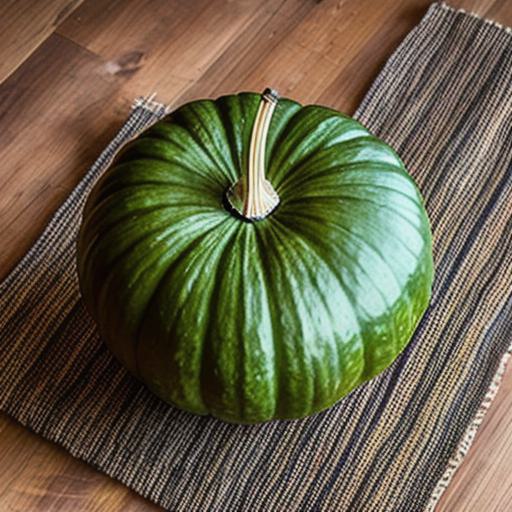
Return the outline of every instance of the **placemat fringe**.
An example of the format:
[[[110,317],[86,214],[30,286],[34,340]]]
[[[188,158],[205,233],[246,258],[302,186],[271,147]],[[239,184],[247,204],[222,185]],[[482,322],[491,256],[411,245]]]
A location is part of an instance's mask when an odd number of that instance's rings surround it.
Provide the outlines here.
[[[465,10],[464,8],[456,8],[449,5],[445,2],[438,2],[440,7],[449,11],[463,14],[470,17],[475,18],[487,25],[493,26],[500,30],[510,34],[512,34],[512,28],[504,25],[494,20],[484,18],[480,15],[472,11]]]
[[[171,106],[161,103],[156,100],[157,92],[150,93],[152,94],[137,97],[132,104],[132,110],[139,107],[143,108],[154,114],[159,115],[166,114],[171,111]]]
[[[461,466],[473,443],[486,415],[492,404],[498,392],[504,376],[507,370],[509,361],[512,355],[512,342],[507,351],[501,358],[499,365],[485,396],[479,408],[452,456],[448,462],[445,472],[436,484],[426,508],[426,512],[433,512],[457,471]]]

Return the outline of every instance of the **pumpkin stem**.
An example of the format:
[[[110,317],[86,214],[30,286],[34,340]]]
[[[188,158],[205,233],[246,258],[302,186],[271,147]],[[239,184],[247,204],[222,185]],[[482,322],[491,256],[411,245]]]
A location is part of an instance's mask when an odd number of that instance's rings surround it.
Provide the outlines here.
[[[263,93],[255,119],[250,140],[247,174],[231,187],[227,194],[228,201],[235,210],[246,219],[254,221],[263,219],[275,209],[279,203],[279,197],[270,183],[265,178],[265,161],[267,136],[272,116],[279,98],[278,92],[267,88]]]

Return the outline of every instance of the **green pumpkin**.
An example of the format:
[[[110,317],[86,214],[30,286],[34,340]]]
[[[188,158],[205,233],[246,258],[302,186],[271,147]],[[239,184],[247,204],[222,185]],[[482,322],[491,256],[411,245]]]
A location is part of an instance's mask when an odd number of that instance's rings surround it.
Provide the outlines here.
[[[188,103],[165,117],[124,146],[92,191],[85,207],[78,248],[79,278],[83,299],[113,354],[158,396],[181,409],[239,423],[254,423],[273,419],[300,418],[324,409],[389,366],[407,344],[430,299],[433,271],[430,227],[420,193],[395,152],[356,121],[332,109],[314,105],[306,106],[267,92],[263,95],[246,93]]]

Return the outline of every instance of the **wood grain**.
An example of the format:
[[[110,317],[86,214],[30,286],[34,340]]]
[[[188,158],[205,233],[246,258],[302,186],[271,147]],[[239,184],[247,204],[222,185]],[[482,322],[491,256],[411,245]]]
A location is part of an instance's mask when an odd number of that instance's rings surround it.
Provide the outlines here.
[[[456,474],[449,487],[443,496],[438,511],[448,512],[455,511],[489,511],[504,512],[512,510],[512,480],[511,476],[512,458],[512,373],[509,368],[501,385],[496,398],[479,431],[475,441],[461,468]]]
[[[125,99],[119,91],[120,85],[116,78],[103,72],[103,60],[62,36],[53,33],[12,76],[0,85],[0,96],[2,100],[2,114],[0,120],[0,159],[3,163],[0,179],[0,227],[3,249],[0,253],[0,275],[4,274],[25,252],[49,219],[50,215],[68,194],[118,128],[129,107],[130,101]]]
[[[0,278],[5,275],[31,244],[50,217],[121,124],[134,97],[157,90],[159,100],[176,105],[193,98],[210,97],[237,90],[258,90],[271,85],[302,102],[319,102],[352,113],[374,77],[401,39],[422,18],[430,0],[251,0],[89,0],[7,1],[0,4],[0,156],[3,166],[0,175]],[[158,509],[112,480],[66,454],[64,450],[33,435],[5,416],[0,414],[0,510],[39,511],[149,511]],[[511,511],[511,497],[512,423],[512,372],[508,372],[504,385],[464,465],[445,494],[439,511]],[[512,0],[454,0],[449,3],[512,25]]]
[[[96,512],[115,511],[131,512],[142,511],[156,511],[160,509],[120,484],[105,476],[86,464],[74,459],[61,448],[49,442],[41,442],[40,438],[1,414],[0,419],[0,436],[2,449],[0,459],[0,510],[5,511],[33,512],[84,511]]]
[[[32,0],[1,0],[0,5],[0,83],[8,77],[54,30],[68,16],[78,7],[82,0],[48,0],[36,2]]]
[[[66,22],[58,29],[58,33],[68,37],[105,61],[105,71],[125,78],[125,89],[131,96],[157,90],[162,101],[171,103],[182,92],[197,80],[205,71],[230,45],[232,41],[254,23],[264,21],[274,3],[268,0],[216,1],[199,0],[192,2],[181,2],[128,0],[112,4],[106,0],[99,0],[95,2],[87,2]],[[129,40],[125,41],[124,34],[129,34]]]

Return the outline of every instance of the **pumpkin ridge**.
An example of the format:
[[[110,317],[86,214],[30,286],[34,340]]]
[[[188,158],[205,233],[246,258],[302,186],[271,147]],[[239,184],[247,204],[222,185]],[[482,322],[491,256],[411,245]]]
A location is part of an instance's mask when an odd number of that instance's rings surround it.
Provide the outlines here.
[[[366,348],[363,336],[359,333],[365,332],[365,323],[360,317],[354,306],[356,301],[351,291],[345,286],[343,277],[339,273],[337,267],[326,260],[321,251],[312,245],[308,251],[316,256],[319,262],[322,262],[324,267],[334,277],[340,292],[343,296],[345,301],[346,310],[350,315],[347,312],[347,317],[352,320],[353,325],[359,329],[353,335],[355,340],[361,351],[361,356],[360,367],[358,371],[358,375],[349,382],[353,383],[351,389],[361,382],[366,364]],[[336,341],[338,352],[340,349],[340,344]],[[345,394],[347,391],[347,383],[344,384]],[[329,406],[337,400],[334,398]],[[341,337],[341,333],[337,333],[337,337]],[[347,340],[342,344],[346,347]],[[313,412],[318,409],[314,408]],[[344,371],[348,370],[344,367]],[[322,243],[321,239],[318,240]]]
[[[159,144],[174,146],[180,158],[187,156],[193,155],[194,160],[203,160],[202,165],[196,165],[192,167],[188,164],[182,164],[181,159],[176,162],[179,165],[213,183],[222,185],[226,177],[224,171],[215,158],[210,152],[206,150],[201,140],[196,137],[193,131],[187,126],[185,118],[180,121],[184,124],[178,124],[179,119],[175,121],[176,112],[163,118],[155,124],[152,128],[169,125],[175,130],[181,131],[181,135],[187,138],[187,143],[189,147],[184,146],[178,138],[168,137],[145,137],[142,141],[152,141]],[[175,163],[176,154],[172,155],[158,154],[152,152],[150,156],[143,153],[144,158],[149,158],[171,164]],[[141,159],[139,155],[138,156],[127,160],[127,164]],[[121,159],[119,163],[125,163],[125,160]],[[172,122],[168,119],[172,116]],[[146,149],[143,145],[142,149]]]
[[[339,285],[346,297],[352,298],[346,302],[352,307],[354,319],[360,327],[360,333],[366,333],[369,327],[364,327],[372,324],[376,319],[363,308],[364,318],[361,318],[360,312],[356,309],[355,305],[358,304],[356,299],[345,285],[343,277],[337,272],[336,267],[322,256],[322,251],[318,251],[312,244],[310,250],[316,253],[318,257],[324,261],[326,268],[329,268],[336,277]],[[380,289],[373,280],[373,279],[359,263],[355,261],[355,264],[366,277],[371,285],[383,299],[384,304],[388,305],[387,302]],[[364,367],[361,376],[360,382],[364,381],[364,375],[368,366],[367,359],[368,348],[366,347],[365,336],[361,335],[362,345],[363,343]],[[308,241],[316,240],[316,245],[324,246],[324,241],[311,231],[308,234]],[[337,247],[350,258],[352,256],[344,249],[344,244],[341,244]],[[334,227],[339,227],[350,234],[350,231],[335,223]],[[353,275],[353,279],[357,280],[357,276]],[[398,287],[403,288],[398,281]],[[361,240],[357,243],[361,246]],[[303,222],[302,227],[305,227]]]
[[[280,137],[275,143],[275,151],[282,150],[281,146],[285,146],[285,154],[283,154],[281,159],[285,160],[289,158],[289,153],[297,150],[298,143],[303,143],[306,138],[312,139],[315,144],[314,152],[317,150],[319,145],[326,149],[330,147],[328,135],[333,131],[340,131],[334,138],[335,141],[347,136],[347,134],[355,130],[359,135],[355,137],[350,136],[346,141],[365,136],[372,136],[362,124],[346,116],[327,107],[323,107],[312,105],[306,105],[297,110],[288,120],[282,132]],[[325,130],[324,123],[327,123],[329,130]],[[276,156],[272,154],[274,161]],[[298,138],[298,142],[293,140]]]
[[[141,221],[145,216],[166,210],[171,210],[168,217],[162,219],[162,225],[172,224],[169,219],[175,219],[175,217],[171,217],[172,210],[181,210],[182,206],[180,205],[162,205],[157,207],[150,207],[137,210],[137,214],[141,215],[137,217],[137,221]],[[131,216],[129,213],[104,226],[100,225],[99,223],[94,225],[94,229],[92,232],[96,239],[99,235],[104,236],[123,225],[128,218],[133,218],[133,213]],[[135,244],[140,241],[153,235],[162,229],[162,226],[158,226],[139,238],[134,240],[129,246],[132,250]],[[194,214],[196,216],[202,216],[210,214],[211,207],[204,207],[200,209],[207,211],[199,211]],[[86,253],[84,259],[88,258],[91,249],[86,249]],[[184,215],[180,221],[183,222],[186,220]],[[87,243],[93,243],[92,240]],[[169,225],[169,229],[173,228]],[[117,256],[114,262],[117,261]],[[123,255],[125,254],[123,250]]]
[[[311,158],[319,151],[323,144],[323,138],[319,138],[315,140],[314,135],[320,133],[323,137],[327,137],[334,131],[339,128],[338,120],[339,116],[332,115],[316,124],[313,131],[310,131],[306,137],[302,137],[302,131],[307,129],[300,125],[297,128],[298,133],[293,133],[293,128],[288,127],[295,122],[294,118],[304,114],[305,107],[300,110],[289,120],[287,128],[283,133],[282,137],[275,146],[277,151],[281,150],[283,153],[273,154],[272,156],[270,172],[274,175],[278,172],[277,170],[274,174],[273,169],[278,168],[280,171],[279,178],[274,176],[276,188],[280,188],[284,179],[291,174],[292,170],[300,166],[306,161]],[[314,148],[309,147],[301,151],[299,151],[301,144],[304,145],[308,139],[313,139],[315,143]],[[301,152],[302,156],[291,165],[285,163],[290,161],[293,153]],[[285,144],[283,138],[290,141],[285,151],[281,149]],[[329,129],[324,131],[323,125],[329,122]],[[295,140],[295,144],[291,143]]]
[[[388,180],[390,175],[398,179],[402,185],[410,188],[414,193],[414,197],[416,197],[420,200],[419,203],[423,205],[420,192],[411,176],[403,168],[386,163],[363,161],[357,162],[344,166],[343,174],[345,179],[350,174],[367,174],[375,179],[377,171],[382,171]],[[372,181],[372,183],[379,184],[378,182]]]
[[[104,175],[105,178],[101,185],[102,188],[108,186],[113,182],[114,184],[118,180],[122,180],[126,178],[139,178],[138,174],[148,174],[148,166],[151,166],[151,174],[156,172],[161,180],[160,183],[167,184],[173,184],[173,181],[166,181],[176,177],[170,173],[178,168],[187,173],[194,174],[196,170],[177,161],[164,161],[157,158],[145,157],[143,158],[138,158],[129,162],[126,161],[115,165]],[[208,182],[207,178],[197,173],[198,176]]]
[[[372,249],[374,253],[378,255],[381,260],[388,268],[390,272],[393,276],[399,289],[402,293],[402,294],[406,293],[406,298],[405,302],[407,306],[409,322],[409,326],[412,325],[410,321],[414,304],[410,298],[409,292],[407,288],[407,282],[402,285],[400,280],[397,275],[393,267],[389,264],[384,256],[380,254],[380,253],[374,245],[367,243],[366,245]],[[403,243],[402,239],[397,237],[398,242],[400,242],[415,258],[415,255],[411,252],[409,247]],[[363,244],[364,242],[359,234],[353,232],[353,236],[356,236]],[[396,341],[397,337],[396,335],[393,339]],[[417,269],[414,271],[417,272]]]
[[[416,194],[414,197],[408,194],[404,191],[392,187],[369,182],[355,182],[351,181],[350,183],[344,183],[343,186],[348,188],[349,187],[359,188],[362,187],[375,188],[387,191],[398,194],[411,201],[417,206],[422,206],[422,203]]]
[[[89,203],[89,208],[86,216],[84,220],[88,228],[90,224],[96,225],[98,223],[102,223],[105,215],[107,213],[101,210],[108,210],[115,203],[114,199],[109,195],[93,203]],[[151,204],[137,205],[132,211],[133,205],[129,209],[125,203],[123,206],[123,211],[130,211],[129,212],[146,210],[153,207],[170,207],[174,206],[171,202],[167,202],[170,196],[169,192],[167,190],[164,194],[159,194],[158,201],[155,201],[156,197],[154,195],[151,199],[152,202],[157,204]],[[132,196],[132,194],[123,193],[121,197],[117,196],[117,200],[125,198],[125,196],[133,201],[135,200]],[[123,215],[119,214],[119,218],[123,218]]]
[[[121,291],[123,293],[128,293],[128,289],[134,289],[128,296],[131,300],[135,300],[137,296],[135,283],[143,277],[149,269],[154,269],[158,262],[167,257],[171,262],[176,255],[176,252],[167,253],[163,253],[160,247],[153,247],[151,253],[151,258],[139,256],[138,260],[131,265],[136,267],[136,277],[131,279],[129,287]],[[97,317],[101,319],[107,310],[106,306],[108,298],[117,296],[119,301],[119,290],[115,290],[112,294],[112,284],[121,276],[115,264],[110,263],[111,270],[109,274],[100,285],[97,292],[98,296],[97,304],[98,308],[96,312]],[[174,233],[172,233],[159,241],[159,245],[163,244],[168,246],[168,240],[173,237]],[[128,343],[125,346],[132,356],[135,355],[135,348]],[[131,357],[129,367],[133,373],[137,374],[134,365],[135,361]],[[144,312],[138,312],[139,319],[144,317]],[[182,249],[185,253],[187,248],[192,244],[189,244]],[[128,360],[120,358],[127,364]],[[131,327],[136,331],[136,326]],[[145,262],[145,264],[141,266],[141,262]],[[120,306],[120,314],[122,310],[122,306]],[[150,259],[149,263],[144,260]],[[115,259],[119,262],[119,257]],[[134,250],[132,245],[131,251]],[[209,229],[216,228],[214,226]],[[140,241],[136,244],[140,245]]]
[[[212,325],[216,319],[215,316],[216,310],[210,310],[207,310],[207,319],[204,323],[204,328],[200,336],[201,344],[198,375],[198,391],[206,410],[211,413],[212,409],[212,405],[207,393],[205,391],[207,387],[204,377],[206,360],[205,353],[212,348],[208,345],[212,340]],[[215,254],[217,266],[217,273],[212,280],[213,282],[209,291],[209,299],[210,303],[216,303],[222,283],[217,277],[219,272],[225,269],[222,262],[226,260],[227,255],[235,243],[240,231],[236,222],[233,222],[228,232],[223,235],[224,241],[220,249]]]
[[[311,200],[331,200],[348,199],[360,202],[360,201],[370,203],[387,208],[388,204],[382,204],[368,197],[362,197],[358,195],[350,195],[345,192],[339,193],[335,193],[330,195],[323,192],[329,186],[334,184],[314,183],[314,189],[322,188],[322,193],[315,193],[315,190],[305,193],[298,194],[298,197],[288,199],[287,203],[297,203],[304,199]],[[390,193],[394,193],[407,199],[415,206],[414,210],[407,208],[407,213],[417,213],[419,207],[421,208],[423,205],[418,199],[395,188],[389,187],[368,182],[349,182],[339,184],[340,188],[345,189],[363,189],[367,192],[376,192],[370,189],[375,188]],[[406,218],[399,210],[393,209],[389,209],[397,214],[402,218]],[[303,186],[307,190],[307,183]],[[295,189],[301,190],[297,185]],[[312,179],[311,182],[318,181]]]
[[[306,308],[297,307],[305,305],[299,294],[291,293],[289,299],[294,305],[291,312],[296,321],[295,324],[300,327],[300,332],[292,333],[296,336],[285,335],[293,344],[292,349],[285,358],[285,367],[296,367],[295,373],[287,373],[288,381],[292,381],[293,387],[289,388],[288,402],[284,402],[286,407],[284,411],[279,409],[279,418],[304,417],[311,409],[314,392],[314,376],[306,369],[310,365],[311,355],[307,346],[300,343],[303,338],[304,325],[299,311]],[[290,252],[286,250],[272,250],[273,261],[278,262],[282,272],[282,278],[278,292],[279,296],[283,292],[281,288],[287,287],[291,290],[292,282],[296,284],[300,283]],[[291,243],[289,237],[282,237],[278,232],[280,223],[276,222],[269,226],[267,234],[273,241],[271,246],[276,247],[280,246],[284,249],[287,244]],[[299,377],[301,381],[301,387],[299,397],[297,388]],[[298,413],[297,406],[301,407]]]
[[[166,265],[165,269],[155,285],[146,302],[146,304],[142,309],[142,313],[139,315],[142,320],[140,321],[135,333],[134,338],[133,351],[135,355],[137,354],[141,328],[148,309],[161,289],[167,277],[180,262],[184,260],[197,245],[207,236],[218,229],[227,220],[224,218],[219,222],[208,228],[198,236],[194,238],[176,254],[176,257],[170,260]],[[140,375],[138,371],[139,365],[136,359],[136,365],[137,375]],[[139,276],[145,272],[143,271],[139,271]]]
[[[170,201],[169,206],[173,206],[176,205],[181,207],[191,205],[195,206],[193,202],[189,203],[186,202],[187,200],[183,203],[174,202],[174,198],[179,194],[184,195],[190,192],[195,193],[199,192],[204,194],[208,189],[208,186],[198,190],[188,185],[175,183],[173,184],[168,184],[160,182],[152,182],[148,180],[143,182],[128,184],[112,191],[106,191],[105,199],[109,199],[114,196],[128,194],[130,188],[134,188],[138,192],[144,193],[144,191],[157,194],[160,193],[165,196],[164,189],[171,189],[167,191]],[[103,199],[100,195],[100,201]]]
[[[317,251],[311,250],[302,237],[296,236],[285,224],[279,223],[279,229],[289,232],[285,236],[289,244],[294,246],[296,258],[301,261],[303,271],[307,273],[315,291],[315,295],[322,304],[324,310],[332,323],[335,324],[335,320],[332,309],[329,305],[323,292],[322,294],[321,288],[318,284],[315,274],[307,263],[304,252],[298,249],[299,245],[309,255],[314,254],[315,258],[327,268],[330,273],[337,278],[331,269],[331,267],[325,259],[318,255]],[[328,341],[326,337],[322,339],[327,341],[325,344],[327,348],[333,350],[336,355],[336,369],[335,373],[340,374],[341,370],[339,365],[340,357],[340,348],[335,333],[331,333]],[[315,410],[319,407],[321,408],[326,401],[325,397],[318,397],[318,375],[314,382],[314,397],[311,404],[311,410]],[[330,395],[327,401],[332,402]],[[333,376],[332,374],[328,376],[332,380]],[[317,361],[316,356],[312,360]]]
[[[129,168],[135,163],[156,162],[166,165],[174,171],[178,169],[196,176],[202,180],[213,183],[217,185],[220,184],[220,180],[218,181],[210,175],[212,169],[215,164],[212,161],[211,166],[206,164],[204,168],[198,166],[194,167],[180,159],[174,156],[167,158],[160,156],[154,155],[150,157],[147,156],[136,158],[129,161],[124,161],[117,164],[112,170],[112,172],[116,172],[119,167],[125,166]],[[161,140],[162,142],[167,143],[169,142]]]
[[[316,174],[328,169],[333,168],[344,169],[347,165],[351,165],[355,163],[365,163],[371,167],[377,164],[385,165],[403,171],[403,165],[400,161],[395,159],[395,154],[390,151],[388,146],[382,143],[371,149],[378,148],[381,152],[378,156],[391,156],[396,160],[392,162],[389,158],[376,161],[375,157],[377,153],[373,153],[371,158],[347,162],[332,162],[332,155],[338,153],[342,150],[346,152],[359,149],[361,146],[365,149],[369,141],[374,142],[374,138],[369,136],[362,136],[349,139],[327,147],[324,146],[310,152],[303,158],[288,168],[286,175],[279,184],[280,189],[285,187],[294,185],[296,177],[306,174],[308,178],[314,178]],[[305,174],[304,170],[316,163],[317,167],[322,165],[322,159],[329,161],[329,167],[318,170],[313,173],[309,172]],[[315,159],[320,160],[315,163]]]
[[[273,381],[273,398],[274,408],[270,418],[277,418],[281,407],[282,397],[278,391],[283,388],[282,381],[282,373],[280,370],[282,358],[280,347],[276,333],[276,323],[275,314],[273,309],[268,301],[267,306],[271,329],[270,336],[271,334],[274,358]],[[256,252],[261,263],[259,270],[260,280],[262,293],[267,297],[272,296],[269,292],[273,289],[272,280],[268,278],[267,268],[271,268],[266,253],[263,242],[262,233],[262,229],[255,229],[254,231]]]
[[[349,199],[352,201],[356,201],[364,203],[372,203],[372,201],[345,195],[340,195],[338,196],[303,196],[299,199],[291,200],[287,201],[288,204],[300,203],[302,201],[309,202],[322,200],[326,201],[330,200],[337,201],[340,199]],[[387,210],[392,212],[397,215],[414,229],[421,238],[422,233],[414,223],[408,218],[396,211],[388,207]],[[416,254],[412,252],[410,247],[404,242],[401,237],[392,237],[401,243],[406,250],[408,252],[416,258]],[[310,209],[306,215],[308,217],[315,218],[324,222],[329,222],[328,220],[318,215],[313,215]],[[383,207],[383,205],[379,205],[379,203],[374,203],[376,206]],[[294,213],[294,215],[300,215],[300,213]]]
[[[293,199],[289,199],[286,203],[291,204],[305,202],[310,202],[321,201],[324,205],[326,201],[333,201],[338,202],[343,199],[353,201],[360,203],[365,203],[379,209],[385,208],[387,211],[391,212],[399,217],[413,228],[419,233],[418,227],[411,220],[411,219],[398,210],[389,207],[385,204],[383,204],[369,198],[360,197],[343,193],[344,194],[330,195],[315,195],[311,194],[307,195],[305,194],[299,197]]]
[[[99,195],[98,198],[100,201],[105,197],[109,197],[119,192],[134,188],[136,190],[140,188],[153,189],[159,190],[162,188],[168,188],[172,190],[179,189],[183,189],[188,192],[208,194],[210,189],[206,186],[201,187],[199,186],[195,187],[190,184],[184,184],[152,180],[148,178],[143,181],[119,183],[110,183],[105,186],[104,191],[105,196]]]
[[[107,227],[106,231],[99,231],[102,226],[97,227],[98,231],[92,231],[94,237],[89,240],[85,239],[86,244],[82,251],[81,260],[87,263],[92,253],[98,249],[97,245],[101,242],[100,237],[101,236],[124,223],[120,222]],[[121,258],[129,252],[140,242],[153,236],[154,234],[159,232],[166,223],[166,219],[162,219],[161,224],[156,226],[150,231],[139,237],[131,241],[112,261],[115,264],[118,258]]]
[[[367,208],[383,209],[399,218],[411,227],[419,235],[421,235],[420,225],[414,222],[418,215],[418,211],[422,206],[421,202],[417,201],[416,202],[410,201],[417,207],[413,209],[411,206],[406,207],[404,204],[400,205],[401,209],[390,207],[386,204],[380,202],[370,197],[364,198],[357,195],[349,194],[344,193],[343,198],[347,199],[349,198],[354,201],[359,202],[366,202]]]
[[[211,334],[213,330],[214,322],[216,319],[211,311],[206,322],[205,320],[205,334],[202,351],[203,355],[202,362],[199,374],[200,376],[200,386],[201,396],[207,410],[212,413],[216,407],[216,404],[211,402],[209,394],[206,390],[206,386],[212,384],[208,382],[208,378],[205,374],[207,369],[204,360],[207,359],[208,350],[212,350],[212,338]],[[241,232],[241,229],[235,229],[233,233],[227,241],[223,249],[220,253],[218,257],[217,273],[214,279],[214,283],[210,295],[212,303],[216,303],[218,299],[222,283],[222,279],[218,279],[218,274],[226,269],[225,261],[229,256],[229,249],[234,246]]]
[[[237,327],[241,348],[239,352],[239,372],[236,379],[237,383],[236,387],[237,391],[236,396],[236,400],[238,408],[237,415],[242,418],[249,420],[250,412],[247,406],[247,367],[246,369],[248,355],[244,342],[244,333],[241,325],[245,324],[247,313],[248,300],[246,286],[250,286],[250,283],[246,283],[247,279],[247,256],[248,234],[251,232],[246,228],[242,228],[241,235],[244,239],[238,255],[240,273],[239,282],[239,286],[235,293],[239,294],[239,305],[241,302],[241,307],[239,307],[241,321]]]
[[[144,155],[143,159],[139,157],[129,160],[122,160],[116,163],[112,170],[116,170],[120,165],[129,165],[136,162],[147,160],[152,160],[169,165],[174,165],[178,168],[185,170],[194,174],[208,182],[210,182],[216,186],[223,186],[223,182],[220,178],[224,178],[223,174],[218,176],[216,172],[212,177],[211,173],[213,169],[215,171],[219,170],[214,161],[210,160],[211,165],[203,168],[197,167],[193,168],[188,165],[182,164],[182,161],[175,161],[170,158],[165,158],[161,155],[155,155],[154,153],[151,157]],[[159,142],[168,143],[167,141],[162,140]],[[205,172],[200,172],[201,169]]]
[[[103,235],[122,224],[129,218],[135,217],[128,212],[127,214],[117,218],[113,221],[103,226],[98,224],[98,222],[93,222],[88,219],[88,224],[92,223],[95,228],[90,228],[95,238],[101,233]],[[167,209],[172,210],[179,208],[177,205],[162,205],[158,206],[152,206],[140,209],[136,211],[137,220],[141,219],[145,216],[160,212]],[[91,238],[91,233],[87,233],[83,236],[86,237]]]
[[[180,340],[176,333],[183,328],[182,317],[197,305],[196,316],[206,312],[209,317],[212,313],[204,309],[203,303],[191,302],[194,297],[194,288],[201,287],[201,298],[207,301],[211,300],[211,291],[215,285],[210,282],[205,285],[201,280],[201,270],[212,263],[212,258],[218,259],[219,255],[228,245],[237,227],[235,222],[225,222],[214,227],[197,238],[194,247],[188,247],[179,260],[173,261],[159,282],[156,290],[147,306],[148,310],[159,310],[164,299],[172,304],[172,312],[165,311],[166,322],[162,327],[162,334],[165,341],[164,353],[157,356],[167,361],[167,372],[173,372],[173,365],[178,365],[179,370],[174,372],[177,383],[174,393],[165,390],[166,399],[179,407],[185,407],[198,413],[197,402],[203,415],[210,411],[203,397],[201,381],[201,368],[204,356],[204,344],[208,334],[206,327],[196,332],[185,342]],[[150,342],[145,332],[148,315],[145,315],[138,333],[136,354],[140,373],[144,375],[149,370],[138,361],[144,361],[144,352]],[[195,375],[191,376],[180,367],[179,361],[186,348],[186,344],[195,344],[197,351],[196,360],[191,363],[197,363]],[[169,288],[169,282],[178,282],[188,268],[194,268],[194,274],[188,274],[187,283],[190,290],[184,297],[182,288]],[[150,382],[154,372],[150,369],[146,379],[154,389],[156,383]],[[170,289],[171,295],[161,296],[166,289]],[[206,299],[203,294],[209,294]]]
[[[395,175],[403,179],[403,170],[396,166],[391,166],[386,163],[374,163],[369,160],[363,161],[352,162],[345,164],[335,164],[315,173],[313,176],[303,173],[293,181],[293,187],[299,187],[307,183],[313,184],[317,181],[327,177],[331,175],[335,176],[339,176],[340,180],[344,180],[347,174],[354,173],[361,173],[366,172],[372,175],[380,171]],[[281,186],[290,187],[291,183],[287,182]],[[416,187],[414,190],[414,197],[418,196]],[[339,184],[342,186],[349,185],[353,182]],[[374,186],[373,183],[367,183],[370,185]],[[392,189],[398,192],[400,190]],[[410,184],[409,180],[405,181]]]
[[[93,250],[97,249],[96,244],[100,242],[99,237],[106,234],[113,229],[124,223],[123,217],[120,221],[108,226],[104,231],[93,232],[94,238],[86,241],[86,246],[82,251],[82,255],[81,259],[84,261],[88,260]],[[161,224],[150,231],[146,232],[140,237],[134,240],[113,260],[114,265],[118,257],[121,258],[133,249],[133,247],[142,241],[151,237],[156,233],[158,233],[167,222],[167,219],[162,219]],[[156,211],[152,209],[149,213]]]
[[[207,179],[214,180],[210,175],[213,170],[215,173],[215,179],[219,181],[221,177],[223,182],[226,176],[221,167],[213,156],[207,152],[200,140],[195,139],[188,125],[176,124],[178,123],[174,120],[175,112],[161,119],[149,128],[150,135],[146,134],[139,142],[143,141],[169,145],[175,149],[176,153],[172,155],[159,155],[158,159],[170,163],[175,163],[173,159],[178,158],[176,164]],[[189,163],[184,164],[182,160],[186,157],[190,158],[193,154],[194,164],[192,167]],[[182,140],[177,137],[180,136],[186,138],[186,145]],[[168,131],[177,131],[177,133],[168,133]],[[154,153],[148,158],[155,158]],[[130,159],[128,163],[138,159]],[[208,162],[206,165],[204,159]]]
[[[302,108],[301,104],[288,98],[280,97],[271,120],[267,139],[266,152],[266,167],[269,173],[271,172],[270,160],[274,152],[277,148],[282,137],[286,135],[290,121]]]
[[[379,258],[384,265],[388,268],[390,273],[394,278],[398,288],[401,291],[402,297],[406,292],[408,296],[407,286],[409,282],[406,282],[402,285],[400,280],[397,276],[393,267],[389,264],[387,260],[374,245],[362,239],[360,234],[351,231],[347,228],[343,226],[339,226],[345,231],[349,233],[352,237],[356,237],[360,242],[359,243],[371,249]],[[411,320],[412,310],[416,304],[411,300],[404,300],[408,313],[409,323],[404,331],[408,331],[413,332],[414,324]],[[389,337],[393,340],[395,346],[400,348],[399,353],[403,344],[402,344],[401,339],[406,337],[400,334],[396,333],[391,317],[390,319],[390,331],[393,331],[393,336]],[[363,267],[359,266],[359,267],[372,283],[374,288],[382,297],[385,302],[386,298],[381,292],[380,287],[375,284],[372,278]],[[396,303],[396,299],[393,304],[388,304],[388,310],[392,309]],[[415,274],[419,273],[418,266],[414,271]],[[397,239],[401,243],[403,243],[401,239]],[[405,248],[410,249],[405,244]],[[415,257],[414,253],[410,253]]]
[[[178,169],[182,174],[188,178],[192,177],[195,179],[199,179],[206,184],[212,184],[215,186],[220,187],[222,183],[214,178],[212,178],[210,174],[213,168],[213,167],[209,165],[204,167],[197,166],[193,167],[189,164],[180,159],[175,159],[171,157],[164,159],[156,157],[146,157],[119,164],[119,167],[123,165],[132,166],[133,164],[138,165],[149,163],[153,164],[156,163],[165,167],[165,171],[170,172],[174,172]]]
[[[367,242],[362,238],[360,234],[347,228],[347,227],[341,224],[327,221],[327,220],[317,216],[314,216],[308,213],[307,216],[308,221],[314,218],[321,220],[329,224],[334,228],[342,231],[348,234],[352,239],[357,241],[357,244],[361,247],[367,247],[371,249],[374,253],[378,255],[379,259],[389,268],[395,278],[398,288],[402,288],[401,280],[397,278],[395,274],[391,269],[390,265],[387,263],[386,259],[374,245]],[[408,249],[411,254],[416,258],[416,254],[410,251],[410,247],[406,245],[403,246]],[[404,242],[396,236],[397,241],[403,244]],[[364,272],[366,274],[364,268],[358,265]],[[294,213],[294,215],[301,215],[298,213]],[[306,217],[306,213],[302,216]],[[340,244],[340,249],[342,246]]]
[[[243,147],[247,144],[247,140],[243,140],[245,127],[248,122],[252,126],[253,119],[249,122],[246,117],[242,115],[242,109],[239,95],[229,95],[218,98],[214,103],[215,107],[222,122],[227,143],[226,145],[230,152],[234,167],[235,173],[234,182],[244,174],[245,170],[246,164],[243,160],[243,156],[240,148],[237,143],[237,130],[240,134],[240,141]],[[238,122],[243,126],[238,126],[238,130],[235,129],[230,113],[229,108],[236,108],[238,116]]]
[[[233,130],[227,130],[233,127],[233,123],[225,109],[226,106],[221,97],[212,102],[213,103],[213,107],[219,120],[218,126],[220,131],[222,132],[222,143],[223,145],[222,152],[230,154],[230,163],[229,167],[230,173],[229,179],[236,181],[243,171],[243,168],[238,165],[239,160],[238,156],[234,150],[234,146],[232,137],[234,134]],[[230,98],[224,101],[235,101],[235,97],[238,101],[238,95],[230,95],[223,98]],[[246,121],[244,118],[244,124]]]
[[[115,268],[119,260],[124,257],[128,253],[132,253],[136,246],[147,239],[153,238],[154,234],[162,231],[162,227],[158,226],[151,231],[146,233],[142,236],[131,241],[130,244],[123,248],[121,252],[115,255],[115,256],[112,260],[108,261],[108,266]],[[174,236],[176,229],[176,225],[171,225],[162,232],[166,234],[160,238],[159,243],[166,243]],[[166,224],[168,223],[166,219],[162,220],[162,224]],[[83,259],[86,260],[89,256],[88,252]],[[187,219],[182,219],[181,222],[183,222]]]
[[[222,149],[217,146],[217,141],[204,122],[203,116],[198,113],[196,109],[199,107],[206,106],[210,107],[210,115],[213,111],[219,117],[214,101],[210,100],[198,100],[182,107],[173,114],[173,120],[185,129],[193,139],[209,157],[211,161],[215,163],[216,168],[220,171],[227,183],[236,180],[236,172],[234,162],[229,162],[225,160],[226,152],[226,135],[223,129],[224,139]],[[193,130],[189,123],[194,120],[202,130],[202,133],[207,137],[210,148],[214,149],[216,154],[212,153],[206,146],[205,142],[198,133],[197,126]],[[216,127],[223,126],[217,118]],[[192,119],[188,119],[189,114]]]

